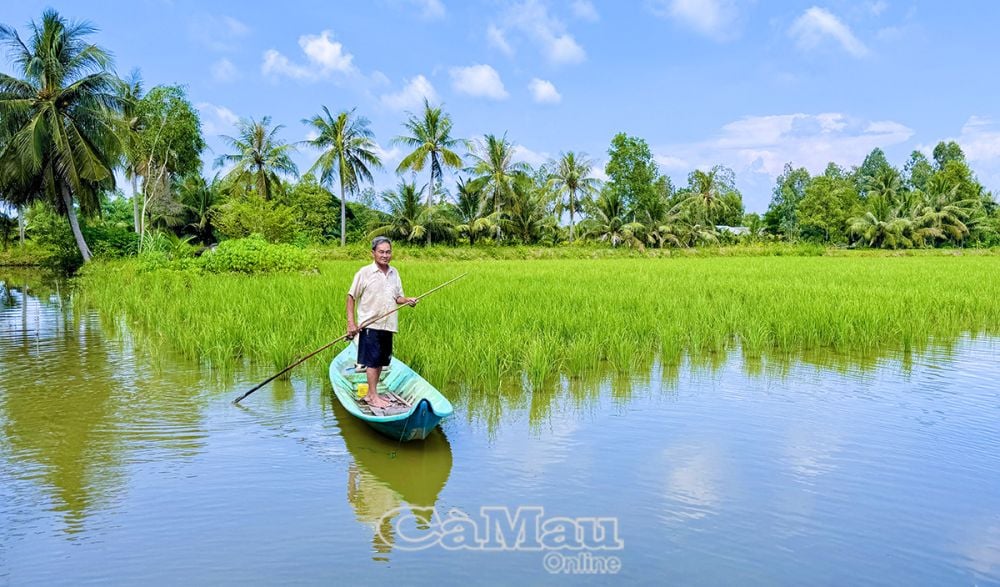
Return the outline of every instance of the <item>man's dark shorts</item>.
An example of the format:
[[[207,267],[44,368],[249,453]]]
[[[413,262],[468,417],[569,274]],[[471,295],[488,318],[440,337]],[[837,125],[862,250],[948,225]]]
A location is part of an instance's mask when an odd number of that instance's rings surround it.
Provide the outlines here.
[[[392,353],[393,332],[384,330],[365,328],[360,331],[358,343],[358,357],[357,362],[367,367],[383,367],[389,365]]]

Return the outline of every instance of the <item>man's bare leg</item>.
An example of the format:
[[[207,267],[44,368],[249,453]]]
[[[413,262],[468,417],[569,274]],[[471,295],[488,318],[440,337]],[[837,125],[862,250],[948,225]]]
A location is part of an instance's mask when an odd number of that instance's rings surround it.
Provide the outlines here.
[[[368,384],[368,392],[364,399],[365,402],[374,407],[385,408],[390,406],[390,403],[380,397],[377,392],[377,387],[381,373],[383,367],[366,367],[366,373]]]

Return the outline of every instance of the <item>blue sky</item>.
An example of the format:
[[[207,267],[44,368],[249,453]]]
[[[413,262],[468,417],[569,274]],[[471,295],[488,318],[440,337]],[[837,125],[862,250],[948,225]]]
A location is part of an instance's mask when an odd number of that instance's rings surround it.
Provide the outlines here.
[[[466,1],[448,0],[293,1],[264,3],[151,0],[47,3],[24,0],[5,3],[0,20],[26,33],[26,24],[49,6],[71,19],[86,19],[100,29],[92,40],[113,52],[119,74],[139,67],[147,84],[182,84],[200,111],[211,159],[225,150],[217,135],[232,134],[236,118],[271,116],[288,142],[304,140],[309,129],[300,121],[327,106],[333,111],[352,108],[370,119],[387,168],[376,177],[376,189],[393,187],[399,180],[393,172],[402,154],[390,141],[401,132],[407,111],[418,111],[423,95],[444,106],[454,119],[456,135],[466,139],[507,132],[523,160],[536,165],[567,150],[584,151],[596,162],[600,177],[612,135],[623,131],[649,142],[662,172],[684,186],[688,171],[721,163],[733,168],[749,211],[766,210],[774,180],[787,161],[820,173],[828,161],[856,166],[873,147],[883,147],[892,163],[901,167],[913,149],[930,150],[939,139],[959,140],[980,180],[991,190],[1000,190],[1000,78],[995,53],[1000,7],[992,2],[906,2],[895,0],[806,2],[737,0],[655,0],[616,2],[577,0]],[[317,154],[304,148],[295,156],[302,172],[309,168]]]

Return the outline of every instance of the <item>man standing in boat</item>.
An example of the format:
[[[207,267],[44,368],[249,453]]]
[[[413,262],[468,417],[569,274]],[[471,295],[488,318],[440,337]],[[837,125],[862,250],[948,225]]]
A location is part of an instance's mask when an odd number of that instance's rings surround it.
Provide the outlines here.
[[[359,335],[357,362],[365,367],[368,384],[368,392],[364,399],[370,406],[382,408],[389,406],[389,402],[378,396],[377,386],[383,367],[389,365],[391,359],[393,335],[398,329],[398,313],[394,313],[370,324],[365,323],[371,319],[391,311],[399,305],[408,304],[415,307],[419,299],[404,296],[399,274],[390,264],[392,253],[391,240],[385,237],[376,237],[372,242],[373,263],[362,268],[356,274],[346,297],[347,331],[348,336]],[[357,308],[357,323],[354,315]],[[360,329],[358,324],[365,325]]]

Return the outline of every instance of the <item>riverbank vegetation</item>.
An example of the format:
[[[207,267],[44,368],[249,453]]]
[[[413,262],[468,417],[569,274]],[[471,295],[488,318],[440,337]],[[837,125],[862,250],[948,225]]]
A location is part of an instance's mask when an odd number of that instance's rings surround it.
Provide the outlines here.
[[[0,74],[0,245],[0,262],[31,262],[73,269],[93,257],[184,256],[223,241],[259,235],[267,241],[303,247],[358,243],[380,234],[422,246],[553,247],[582,242],[632,250],[705,248],[736,244],[807,243],[824,246],[892,249],[1000,246],[1000,210],[993,195],[977,179],[957,142],[941,142],[929,153],[915,151],[901,167],[893,166],[877,147],[856,167],[831,164],[819,175],[789,163],[775,185],[771,202],[765,214],[747,213],[732,169],[718,165],[691,170],[684,185],[675,186],[660,170],[645,139],[623,133],[612,136],[602,174],[593,158],[571,147],[548,162],[533,166],[519,159],[515,140],[497,129],[480,137],[458,137],[450,113],[428,102],[401,122],[400,135],[381,139],[404,149],[397,187],[376,192],[372,175],[384,165],[368,120],[350,105],[319,105],[302,120],[316,138],[298,145],[281,138],[286,122],[265,117],[240,120],[233,136],[222,136],[228,150],[215,159],[212,173],[205,173],[205,140],[198,114],[180,82],[146,89],[138,71],[121,78],[115,74],[110,53],[90,40],[97,30],[48,10],[24,38],[10,25],[0,27],[15,75]],[[315,163],[302,174],[290,155],[301,148],[315,154]],[[127,178],[128,195],[115,183],[115,173]]]

